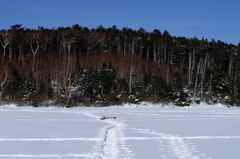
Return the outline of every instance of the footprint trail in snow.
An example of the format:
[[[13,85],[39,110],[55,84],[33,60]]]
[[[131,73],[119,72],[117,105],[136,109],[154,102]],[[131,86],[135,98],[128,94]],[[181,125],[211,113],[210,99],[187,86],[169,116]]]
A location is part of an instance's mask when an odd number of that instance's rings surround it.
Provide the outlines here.
[[[184,141],[184,137],[181,137],[169,134],[155,132],[148,129],[144,129],[130,128],[129,129],[139,133],[148,135],[145,137],[125,137],[124,132],[126,125],[118,120],[108,120],[100,121],[108,124],[108,125],[100,129],[97,137],[103,139],[100,140],[94,145],[90,154],[96,158],[101,159],[129,159],[134,158],[134,154],[130,148],[130,145],[127,145],[126,142],[128,140],[151,140],[155,138],[159,145],[159,157],[165,159],[208,159],[203,155],[198,153],[192,145],[191,147],[191,143],[187,143]],[[91,113],[84,113],[84,115],[97,119],[101,118],[100,117]]]
[[[159,144],[159,154],[160,158],[164,159],[211,159],[209,158],[204,158],[203,155],[204,154],[198,154],[194,147],[193,146],[192,147],[190,143],[188,144],[185,142],[183,137],[181,137],[169,134],[155,132],[148,129],[131,129],[139,133],[159,137],[158,140],[156,140]],[[146,139],[148,138],[147,136]]]
[[[131,159],[134,155],[129,147],[131,147],[130,146],[126,144],[125,140],[122,140],[125,138],[124,134],[124,130],[126,125],[124,123],[114,120],[110,119],[108,120],[100,121],[108,124],[108,125],[100,129],[99,133],[98,134],[98,138],[102,138],[102,140],[96,143],[93,147],[91,154],[99,159]],[[100,118],[100,117],[90,113],[84,113],[84,115],[98,119]]]

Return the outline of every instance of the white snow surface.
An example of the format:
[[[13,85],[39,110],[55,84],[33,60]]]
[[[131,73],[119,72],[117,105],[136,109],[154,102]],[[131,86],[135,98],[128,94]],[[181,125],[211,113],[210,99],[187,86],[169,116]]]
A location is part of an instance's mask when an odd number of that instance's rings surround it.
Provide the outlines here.
[[[69,159],[73,159],[77,158],[82,159],[239,159],[240,153],[240,108],[228,108],[222,105],[216,105],[212,106],[204,104],[187,107],[163,107],[159,104],[144,103],[140,105],[125,104],[124,106],[115,106],[99,108],[89,107],[64,108],[54,107],[41,108],[25,107],[17,107],[13,105],[0,106],[0,159],[7,159],[11,158],[24,159],[37,159],[35,158],[56,159],[60,158]],[[116,117],[116,119],[99,120],[102,116],[111,117]]]

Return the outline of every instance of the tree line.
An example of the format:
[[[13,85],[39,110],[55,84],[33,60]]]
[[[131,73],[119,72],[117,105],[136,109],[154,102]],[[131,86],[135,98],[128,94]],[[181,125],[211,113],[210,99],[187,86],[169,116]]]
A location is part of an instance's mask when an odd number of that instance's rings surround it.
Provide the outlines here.
[[[7,30],[0,30],[0,40],[1,44],[0,51],[0,104],[13,102],[19,104],[28,104],[36,106],[54,104],[72,106],[81,103],[85,105],[101,105],[120,104],[124,102],[130,102],[137,103],[143,101],[173,103],[178,106],[183,106],[195,103],[206,102],[210,104],[221,102],[230,105],[239,105],[240,101],[239,90],[240,82],[239,63],[240,45],[227,44],[219,40],[213,40],[179,37],[171,36],[167,30],[162,32],[158,29],[148,32],[142,28],[135,30],[128,28],[118,29],[115,25],[109,28],[99,27],[90,29],[77,24],[70,27],[49,28],[39,27],[35,29],[24,28],[20,23],[12,26]]]

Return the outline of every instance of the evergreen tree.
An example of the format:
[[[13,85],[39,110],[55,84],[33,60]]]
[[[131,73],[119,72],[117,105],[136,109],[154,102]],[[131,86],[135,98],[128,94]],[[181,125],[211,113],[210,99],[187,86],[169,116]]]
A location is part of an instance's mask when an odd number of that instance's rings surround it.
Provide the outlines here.
[[[152,83],[152,87],[151,90],[153,94],[154,92],[155,96],[155,101],[157,101],[159,96],[161,96],[161,98],[166,99],[167,99],[171,91],[169,89],[167,83],[161,75],[159,70],[153,75],[151,85]]]
[[[98,71],[98,80],[99,86],[101,90],[101,94],[107,94],[111,92],[114,88],[115,80],[115,75],[116,77],[115,71],[111,63],[111,62],[107,63],[103,63],[101,67]]]
[[[33,75],[33,74],[34,73],[30,72],[26,80],[25,81],[24,80],[22,84],[23,96],[23,100],[25,100],[29,102],[29,104],[33,104],[31,103],[33,96],[33,94],[34,96],[36,92],[36,88],[35,81]]]
[[[179,71],[178,71],[174,73],[174,78],[173,89],[173,93],[172,97],[173,99],[173,103],[177,106],[189,106],[191,102],[190,98],[189,100],[189,95],[186,90],[183,86],[183,80],[181,75]]]
[[[82,86],[83,94],[88,97],[89,97],[91,101],[95,101],[97,96],[99,93],[98,76],[98,74],[96,70],[95,71],[92,67],[88,67],[83,70],[82,79]]]

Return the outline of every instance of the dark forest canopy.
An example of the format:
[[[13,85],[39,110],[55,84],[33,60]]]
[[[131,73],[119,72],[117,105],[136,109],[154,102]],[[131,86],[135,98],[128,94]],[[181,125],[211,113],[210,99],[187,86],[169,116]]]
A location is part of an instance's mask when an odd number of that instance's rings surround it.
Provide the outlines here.
[[[90,29],[76,24],[71,27],[62,27],[49,29],[42,27],[35,29],[24,28],[19,24],[11,26],[8,30],[0,30],[0,69],[0,103],[13,102],[19,104],[28,104],[37,106],[53,104],[72,106],[82,103],[85,105],[99,105],[120,104],[123,102],[129,102],[138,103],[142,101],[173,103],[178,106],[184,106],[194,102],[195,103],[206,102],[210,104],[221,102],[230,105],[240,105],[240,68],[240,44],[237,46],[219,41],[193,38],[177,37],[172,37],[167,30],[162,32],[158,29],[148,32],[142,28],[135,30],[128,28],[119,29],[115,26],[108,28],[101,27]]]

